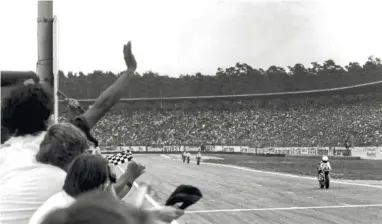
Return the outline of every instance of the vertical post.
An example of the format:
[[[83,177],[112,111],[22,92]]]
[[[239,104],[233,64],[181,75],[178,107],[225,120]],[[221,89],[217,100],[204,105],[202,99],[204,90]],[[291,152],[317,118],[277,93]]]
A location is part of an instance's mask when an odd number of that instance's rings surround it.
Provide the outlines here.
[[[53,0],[38,0],[38,16],[37,20],[38,24],[37,28],[38,42],[38,59],[36,71],[38,76],[40,77],[40,82],[47,90],[53,94],[53,41]]]
[[[57,16],[54,17],[53,34],[53,73],[54,83],[53,87],[54,101],[54,119],[55,123],[58,123],[59,113],[59,101],[58,97],[59,83],[59,76],[58,55],[59,34],[58,29],[59,27],[58,20]]]

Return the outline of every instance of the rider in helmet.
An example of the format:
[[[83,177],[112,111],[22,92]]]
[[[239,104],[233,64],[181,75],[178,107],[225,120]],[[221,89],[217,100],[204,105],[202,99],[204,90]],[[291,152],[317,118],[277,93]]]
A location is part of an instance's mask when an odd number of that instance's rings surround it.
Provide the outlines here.
[[[318,166],[318,180],[320,177],[320,173],[322,172],[322,168],[324,165],[328,165],[326,166],[330,169],[328,170],[331,171],[331,167],[328,156],[324,155],[323,157],[322,155],[322,160],[320,162]]]

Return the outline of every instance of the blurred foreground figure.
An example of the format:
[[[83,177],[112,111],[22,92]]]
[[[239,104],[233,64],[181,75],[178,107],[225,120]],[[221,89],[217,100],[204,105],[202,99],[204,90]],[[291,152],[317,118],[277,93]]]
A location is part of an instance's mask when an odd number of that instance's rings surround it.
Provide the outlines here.
[[[86,223],[97,224],[104,224],[108,223],[113,224],[153,224],[159,221],[169,223],[183,215],[185,211],[170,206],[166,206],[156,209],[143,209],[138,206],[127,204],[117,199],[107,192],[94,191],[92,192],[86,193],[81,196],[68,208],[56,210],[48,214],[42,222],[41,224],[82,224]]]
[[[32,216],[35,211],[48,199],[53,195],[61,191],[66,177],[66,170],[75,157],[83,153],[88,147],[87,140],[83,132],[71,124],[65,123],[55,124],[46,131],[42,131],[41,134],[34,135],[30,134],[23,136],[19,136],[13,137],[3,145],[0,154],[0,223],[5,224],[26,224]]]
[[[116,181],[116,176],[112,173],[107,160],[100,155],[87,154],[83,154],[74,159],[74,160],[70,166],[63,187],[63,191],[56,194],[51,197],[38,209],[29,222],[29,224],[40,224],[47,214],[54,210],[68,207],[75,202],[76,199],[83,194],[93,190],[108,191],[112,196],[116,197],[113,185]]]
[[[52,212],[43,220],[42,224],[82,224],[86,223],[97,224],[150,224],[154,223],[153,217],[146,211],[137,208],[131,205],[123,203],[106,192],[95,191],[85,194],[78,198],[76,202],[69,207],[64,209],[60,209]]]

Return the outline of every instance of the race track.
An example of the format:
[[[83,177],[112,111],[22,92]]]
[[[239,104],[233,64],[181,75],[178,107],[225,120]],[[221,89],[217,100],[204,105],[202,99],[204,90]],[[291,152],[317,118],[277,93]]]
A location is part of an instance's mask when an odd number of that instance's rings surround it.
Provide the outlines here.
[[[185,164],[179,159],[180,155],[172,156],[150,155],[134,155],[134,159],[146,165],[146,173],[139,178],[138,183],[143,180],[152,182],[155,193],[151,197],[161,205],[179,184],[188,184],[199,187],[204,197],[200,202],[187,209],[187,213],[177,222],[181,224],[207,224],[214,223],[219,224],[228,223],[248,224],[261,223],[336,223],[340,224],[353,223],[382,223],[382,186],[361,184],[355,185],[350,182],[332,182],[329,190],[319,189],[317,180],[291,175],[276,175],[264,172],[258,172],[202,163],[199,167],[195,163]],[[126,164],[117,169],[117,175],[125,168]]]

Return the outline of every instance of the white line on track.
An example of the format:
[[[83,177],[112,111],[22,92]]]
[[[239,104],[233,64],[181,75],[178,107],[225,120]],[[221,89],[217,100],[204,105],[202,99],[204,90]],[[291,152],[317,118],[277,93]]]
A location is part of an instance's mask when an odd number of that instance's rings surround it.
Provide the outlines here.
[[[145,197],[148,202],[155,208],[159,208],[161,207],[150,195],[146,194],[145,193]],[[134,187],[139,188],[139,186],[135,181],[133,184]],[[124,170],[119,166],[117,166],[121,172],[122,173],[124,173]],[[172,224],[180,224],[175,220],[170,223]]]
[[[382,207],[382,204],[370,204],[366,205],[347,205],[327,206],[321,206],[301,207],[291,207],[271,208],[262,208],[242,209],[230,209],[212,210],[208,210],[190,211],[186,211],[187,214],[198,213],[209,213],[230,212],[238,212],[259,211],[270,211],[291,210],[305,210],[320,209],[324,209],[345,208],[363,208],[378,207]]]
[[[208,165],[223,167],[242,170],[246,171],[259,173],[287,177],[303,179],[316,180],[317,182],[317,178],[296,175],[278,172],[263,171],[259,170],[232,165],[219,164],[215,163],[202,162],[201,165],[205,164]],[[347,185],[360,186],[374,188],[382,189],[382,186],[373,185],[357,183],[353,183],[335,180],[332,179],[331,182],[334,183],[342,184]],[[190,160],[191,163],[195,163],[197,162],[191,161]],[[176,159],[170,158],[174,160]]]
[[[172,158],[166,155],[162,154],[161,156],[167,159],[171,159]]]

